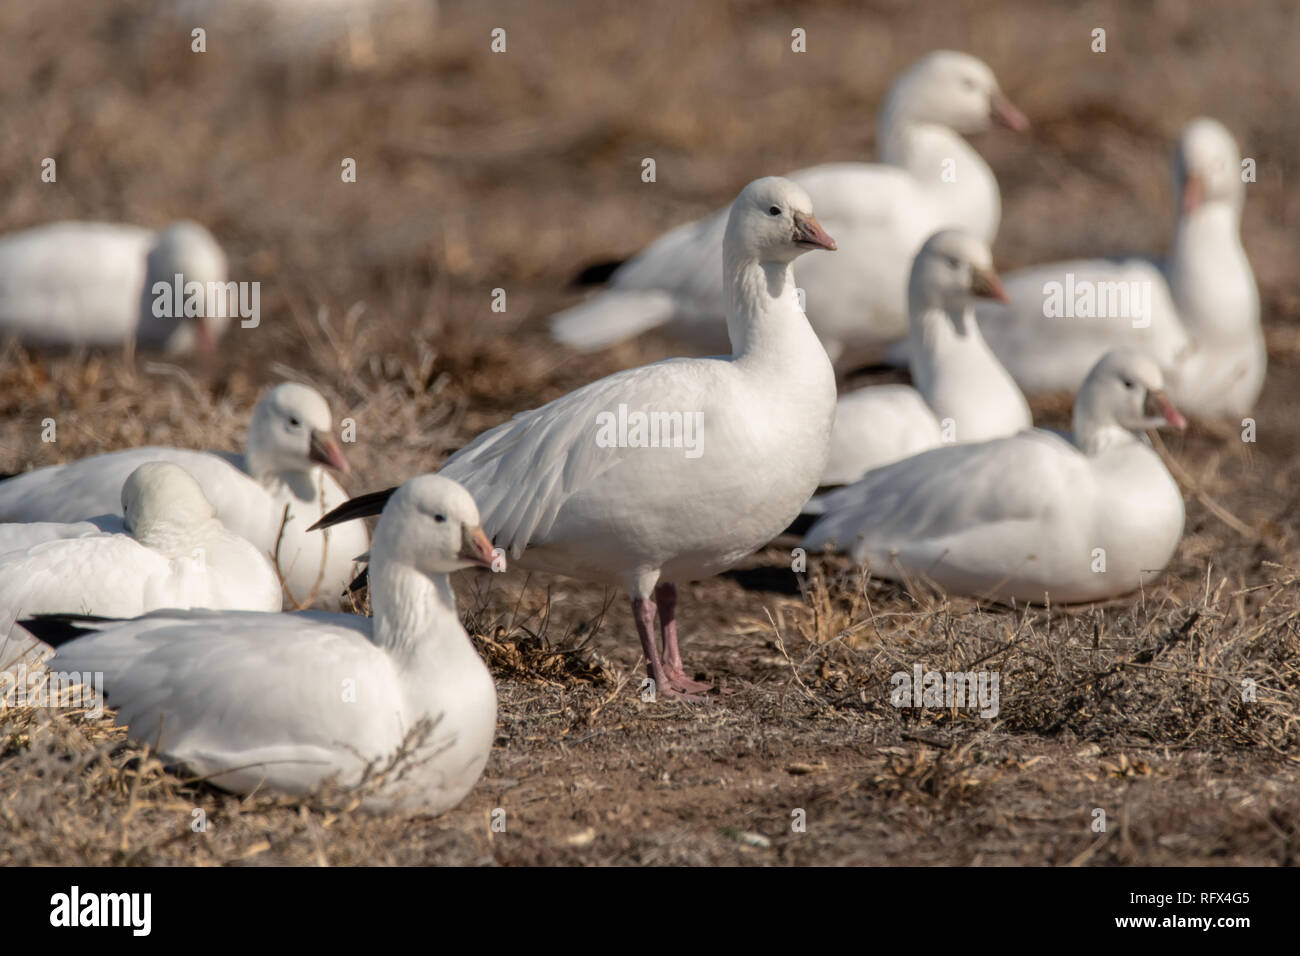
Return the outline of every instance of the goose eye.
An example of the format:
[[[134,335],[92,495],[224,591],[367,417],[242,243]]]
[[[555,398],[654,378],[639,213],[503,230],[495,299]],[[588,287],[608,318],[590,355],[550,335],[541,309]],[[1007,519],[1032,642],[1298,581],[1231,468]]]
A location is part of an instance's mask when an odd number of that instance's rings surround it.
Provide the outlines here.
[[[770,215],[775,216],[780,215],[781,211],[779,206],[774,205],[770,207],[769,212]]]
[[[436,514],[433,516],[436,523],[443,523],[447,520],[445,515],[441,514]]]
[[[1125,378],[1121,380],[1123,384],[1126,389],[1131,389],[1135,388],[1135,382],[1129,379]]]
[[[290,417],[289,422],[290,426],[295,428],[300,427],[301,424],[298,418],[294,417]]]
[[[962,79],[962,83],[963,87],[968,90],[975,89],[976,85],[972,78],[967,77]]]
[[[955,270],[960,268],[961,262],[957,258],[953,257],[947,257],[946,261],[949,267]]]

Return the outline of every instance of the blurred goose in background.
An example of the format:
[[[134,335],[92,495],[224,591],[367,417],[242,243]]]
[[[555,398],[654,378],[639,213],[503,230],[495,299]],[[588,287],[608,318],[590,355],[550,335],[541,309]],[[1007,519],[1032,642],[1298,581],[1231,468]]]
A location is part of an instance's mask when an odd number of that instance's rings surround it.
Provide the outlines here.
[[[327,465],[347,473],[349,466],[333,435],[329,405],[315,389],[296,383],[283,383],[270,390],[255,407],[249,426],[246,455],[150,446],[88,457],[70,464],[42,468],[0,481],[0,522],[72,522],[120,512],[120,495],[126,477],[144,461],[165,460],[182,466],[196,479],[224,525],[274,558],[284,580],[286,606],[295,607],[300,601],[336,607],[354,572],[354,559],[365,551],[369,541],[363,526],[354,525],[324,536],[307,532],[308,525],[348,498],[339,483],[320,466]]]
[[[731,206],[724,242],[727,323],[734,350],[726,357],[672,359],[610,375],[486,432],[451,457],[439,472],[465,485],[479,502],[488,534],[524,566],[627,589],[650,676],[661,695],[695,694],[710,688],[686,676],[678,645],[675,582],[716,575],[766,543],[796,515],[816,487],[825,464],[835,400],[834,375],[826,355],[798,304],[791,264],[807,250],[836,248],[815,218],[807,192],[790,181],[773,177],[750,182]],[[323,527],[377,512],[392,490],[356,498],[321,521]],[[653,633],[657,613],[661,626],[662,652]]]
[[[439,0],[173,0],[176,19],[187,25],[203,26],[216,35],[208,42],[219,42],[223,36],[236,37],[243,49],[254,43],[256,52],[277,59],[302,62],[305,57],[337,52],[352,69],[369,70],[378,62],[377,36],[392,21],[392,33],[412,42],[431,42],[439,14]],[[382,52],[391,55],[392,50],[385,47]]]
[[[993,265],[988,244],[966,233],[949,229],[932,235],[915,258],[909,284],[909,352],[913,386],[894,385],[871,386],[842,396],[837,405],[828,462],[821,485],[850,484],[872,469],[947,442],[975,442],[1010,435],[1033,425],[1030,410],[1018,387],[984,342],[973,314],[976,298],[1006,299]]]
[[[1151,358],[1131,350],[1104,355],[1087,377],[1075,402],[1072,438],[1039,428],[988,442],[940,447],[870,472],[862,479],[813,503],[822,515],[802,541],[805,548],[846,550],[877,577],[899,580],[926,579],[948,592],[1006,601],[1075,602],[1100,600],[1131,592],[1155,578],[1173,556],[1184,527],[1184,507],[1180,490],[1142,432],[1149,428],[1185,428],[1185,420],[1164,394],[1161,370]]]
[[[121,487],[122,531],[115,533],[97,530],[95,523],[0,526],[0,543],[9,550],[0,555],[0,626],[6,626],[18,615],[68,612],[129,618],[160,608],[206,608],[272,611],[281,608],[280,583],[268,559],[248,541],[224,528],[196,481],[179,466],[165,462],[147,462],[134,469]],[[6,664],[26,649],[4,641],[0,660]],[[24,528],[35,530],[23,540]]]
[[[805,190],[839,244],[839,257],[816,257],[799,265],[797,279],[806,296],[806,313],[831,358],[843,370],[876,358],[883,346],[907,334],[907,283],[913,257],[927,238],[942,227],[960,227],[991,244],[1001,219],[1000,193],[991,169],[961,135],[985,131],[994,121],[1018,130],[1028,127],[1024,116],[1005,98],[989,66],[967,54],[939,50],[923,57],[895,81],[881,110],[877,140],[881,164],[835,163],[798,171],[788,176]],[[584,352],[599,349],[661,326],[701,351],[726,348],[725,291],[722,282],[722,248],[728,213],[724,210],[706,219],[675,228],[617,270],[610,279],[610,289],[551,318],[553,337]]]
[[[263,613],[162,611],[129,621],[76,621],[62,617],[21,622],[35,636],[59,647],[51,669],[102,673],[106,700],[135,741],[144,743],[237,794],[266,789],[301,796],[331,777],[346,785],[357,782],[369,761],[385,762],[407,747],[411,756],[363,804],[369,808],[438,814],[460,803],[481,775],[495,735],[496,695],[492,679],[461,625],[448,575],[455,570],[494,561],[473,501],[464,489],[439,476],[421,476],[398,489],[379,520],[371,553],[371,617],[323,612]]]
[[[0,238],[0,338],[12,338],[29,346],[53,348],[122,346],[133,339],[140,348],[175,353],[211,348],[229,324],[228,315],[176,316],[171,292],[166,293],[167,317],[156,316],[155,283],[164,282],[171,290],[179,273],[185,282],[226,283],[227,257],[211,234],[198,223],[179,220],[160,232],[132,225],[83,222],[62,222],[39,226]]]
[[[1247,415],[1263,387],[1267,361],[1255,281],[1239,235],[1245,193],[1239,149],[1230,132],[1216,120],[1201,117],[1185,126],[1174,154],[1173,177],[1178,206],[1173,246],[1163,265],[1139,258],[1073,261],[1012,272],[1003,277],[1011,302],[1008,308],[991,304],[977,310],[980,326],[990,346],[1026,391],[1076,390],[1093,364],[1108,350],[1124,346],[1148,352],[1170,375],[1170,393],[1185,413],[1210,417]],[[1094,311],[1121,312],[1107,317],[1045,317],[1050,291],[1072,305],[1084,294],[1092,297]],[[1135,304],[1150,290],[1147,314],[1138,315]]]

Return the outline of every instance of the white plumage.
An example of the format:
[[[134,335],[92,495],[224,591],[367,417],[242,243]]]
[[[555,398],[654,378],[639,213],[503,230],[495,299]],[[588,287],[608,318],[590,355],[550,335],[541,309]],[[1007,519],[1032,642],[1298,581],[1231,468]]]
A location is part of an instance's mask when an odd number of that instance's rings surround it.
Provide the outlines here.
[[[302,795],[330,777],[345,785],[357,782],[367,762],[386,763],[404,744],[412,745],[411,758],[364,802],[368,808],[439,814],[461,801],[483,771],[495,733],[496,697],[493,682],[460,623],[447,574],[457,569],[492,562],[491,547],[478,527],[478,513],[468,493],[443,477],[421,476],[403,486],[387,506],[376,530],[371,567],[373,618],[329,613],[160,612],[130,621],[82,624],[89,633],[60,647],[51,669],[101,672],[108,701],[134,740],[148,743],[222,787],[241,793],[264,789]],[[23,622],[40,634],[42,622]]]
[[[677,649],[674,582],[717,574],[767,542],[788,524],[815,489],[825,461],[835,398],[834,373],[798,304],[790,264],[807,249],[835,247],[813,217],[810,199],[797,185],[775,177],[749,183],[732,206],[724,244],[728,323],[733,350],[728,357],[670,360],[614,374],[486,432],[449,459],[440,472],[468,487],[479,503],[489,534],[527,566],[627,588],[632,598],[640,639],[660,694],[704,688],[685,676]],[[633,413],[676,414],[675,425],[661,433],[659,447],[643,447],[631,425]],[[370,513],[382,493],[328,518],[326,524]],[[652,639],[656,610],[663,628],[663,654]]]
[[[964,232],[949,230],[931,236],[915,259],[909,284],[909,354],[914,388],[895,385],[869,387],[845,394],[837,404],[829,460],[821,481],[824,486],[853,482],[870,470],[947,442],[981,441],[1010,435],[1033,425],[1030,410],[1018,387],[984,342],[973,314],[976,298],[1002,298],[1005,294],[992,267],[992,255],[986,243]]]
[[[1240,221],[1245,192],[1238,148],[1231,134],[1216,120],[1201,118],[1186,125],[1174,154],[1174,182],[1179,211],[1171,253],[1162,265],[1138,258],[1111,260],[1080,260],[1017,271],[1004,277],[1011,307],[990,304],[978,310],[978,319],[988,343],[1026,391],[1076,390],[1091,367],[1106,351],[1122,347],[1139,349],[1154,358],[1167,372],[1170,393],[1186,413],[1209,416],[1240,416],[1250,412],[1262,388],[1267,362],[1254,277],[1240,239]],[[1058,287],[1063,297],[1088,309],[1086,296],[1093,296],[1092,314],[1050,318],[1043,311]],[[1134,314],[1137,294],[1150,299],[1146,315]]]
[[[927,237],[943,227],[961,227],[991,243],[1000,221],[1000,195],[992,171],[960,134],[983,131],[993,119],[1023,129],[1025,118],[1004,98],[990,69],[976,57],[940,50],[925,56],[895,81],[880,115],[878,142],[882,164],[839,163],[794,172],[788,177],[806,191],[841,250],[836,257],[813,257],[797,267],[798,286],[805,290],[807,315],[832,360],[845,367],[876,357],[883,346],[907,334],[906,286],[912,259]],[[556,339],[581,350],[595,350],[659,326],[702,350],[725,350],[727,343],[721,252],[728,211],[724,210],[704,220],[675,228],[620,268],[611,278],[609,290],[551,318]]]
[[[89,457],[70,464],[42,468],[0,482],[0,522],[72,521],[121,512],[120,493],[126,477],[145,461],[166,460],[181,466],[196,479],[221,521],[264,553],[275,558],[289,593],[284,597],[288,607],[315,595],[314,603],[335,607],[355,571],[353,559],[365,552],[369,542],[363,526],[356,524],[323,535],[305,531],[309,525],[348,497],[338,483],[320,465],[328,465],[346,471],[348,466],[333,436],[330,409],[316,390],[296,383],[283,383],[270,390],[257,404],[250,422],[245,456],[151,446]]]
[[[123,518],[121,531],[99,530],[114,526],[114,516],[73,524],[0,525],[0,590],[0,630],[21,615],[75,613],[128,618],[161,608],[280,609],[280,584],[268,559],[248,541],[224,528],[194,479],[181,468],[168,462],[148,462],[134,469],[121,488]],[[29,649],[9,640],[0,656],[0,666],[5,666]]]
[[[1073,440],[1039,428],[984,443],[940,447],[868,473],[863,479],[820,500],[822,516],[803,539],[809,551],[830,547],[847,551],[879,577],[929,579],[947,592],[1005,600],[1071,602],[1099,600],[1134,591],[1166,567],[1181,537],[1184,520],[1183,496],[1141,430],[1186,424],[1163,394],[1160,369],[1149,357],[1131,351],[1109,353],[1091,370],[1075,404]]]
[[[172,286],[178,273],[185,283],[227,282],[227,262],[223,251],[208,231],[196,223],[180,221],[159,232],[131,225],[82,222],[59,222],[0,237],[0,338],[9,337],[37,347],[120,346],[133,338],[143,348],[179,353],[209,345],[227,329],[229,316],[177,317],[156,315],[154,285],[160,282]]]

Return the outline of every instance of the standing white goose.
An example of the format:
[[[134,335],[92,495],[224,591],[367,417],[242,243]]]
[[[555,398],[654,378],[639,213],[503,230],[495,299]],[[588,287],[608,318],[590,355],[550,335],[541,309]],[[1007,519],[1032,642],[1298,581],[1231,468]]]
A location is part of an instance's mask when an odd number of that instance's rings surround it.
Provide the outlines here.
[[[302,795],[332,776],[345,785],[356,782],[368,761],[385,761],[412,744],[410,758],[365,802],[368,808],[439,814],[460,802],[482,774],[495,733],[496,697],[492,680],[459,620],[447,574],[461,568],[492,563],[492,548],[478,526],[478,512],[468,492],[438,475],[408,481],[393,497],[379,521],[371,554],[373,618],[331,613],[158,612],[134,620],[70,622],[64,619],[22,621],[24,627],[59,647],[52,669],[102,673],[107,700],[132,736],[235,793],[264,789]],[[427,721],[427,737],[417,739]]]
[[[1018,387],[984,342],[973,313],[976,298],[1006,300],[986,243],[964,232],[949,230],[931,236],[916,257],[909,282],[909,357],[914,387],[896,385],[874,386],[847,393],[838,401],[828,464],[822,478],[823,486],[854,482],[869,470],[948,442],[982,441],[1015,433],[1032,425],[1031,411]]]
[[[913,257],[930,234],[947,226],[963,228],[991,243],[1000,221],[1000,193],[991,169],[960,134],[982,132],[994,121],[1022,130],[1028,122],[1002,94],[990,68],[974,56],[938,50],[923,57],[896,80],[881,111],[877,140],[882,164],[841,163],[816,166],[788,176],[805,190],[839,244],[839,257],[818,257],[800,264],[797,272],[809,319],[833,361],[846,368],[877,356],[881,347],[902,337],[907,331],[907,281]],[[728,212],[671,230],[613,274],[609,290],[552,317],[552,332],[559,341],[585,351],[602,348],[660,326],[702,351],[726,348],[726,292],[722,284],[722,247]]]
[[[120,346],[133,339],[142,348],[178,353],[211,347],[229,324],[229,313],[197,316],[156,315],[158,311],[174,313],[174,309],[155,308],[154,284],[161,282],[172,288],[179,273],[185,283],[226,283],[228,260],[208,230],[193,222],[177,221],[161,232],[130,225],[86,222],[60,222],[32,228],[0,238],[0,338],[10,337],[37,347]],[[170,294],[162,303],[173,305]]]
[[[1173,247],[1163,266],[1144,259],[1080,260],[1017,271],[1003,277],[1011,302],[1009,308],[992,305],[978,309],[978,321],[989,344],[1022,387],[1029,391],[1077,389],[1090,368],[1106,351],[1123,346],[1149,353],[1170,375],[1170,393],[1186,413],[1208,416],[1237,416],[1249,413],[1262,389],[1267,363],[1256,284],[1240,238],[1240,222],[1245,193],[1238,146],[1226,127],[1213,119],[1199,118],[1185,126],[1174,155],[1173,178],[1178,205]],[[1055,318],[1065,308],[1075,315]]]
[[[275,558],[288,590],[285,599],[288,607],[315,594],[315,603],[335,607],[354,572],[353,559],[367,549],[366,529],[358,524],[323,537],[305,530],[312,522],[348,498],[340,485],[320,465],[328,465],[347,473],[349,466],[332,434],[332,420],[327,402],[315,389],[296,383],[283,383],[270,390],[256,405],[250,423],[245,456],[152,446],[92,456],[73,463],[39,469],[0,481],[0,522],[70,522],[120,512],[121,489],[127,476],[144,461],[166,460],[184,467],[198,482],[223,524]]]
[[[160,608],[207,608],[269,611],[280,609],[280,583],[268,559],[250,542],[224,528],[196,481],[176,464],[152,461],[135,468],[122,486],[123,531],[115,533],[94,530],[96,525],[111,526],[112,518],[70,525],[0,525],[0,540],[8,550],[0,555],[0,634],[19,615],[67,612],[129,618]],[[7,640],[0,658],[3,667],[28,650]]]
[[[830,546],[845,550],[879,577],[929,579],[948,592],[1002,600],[1073,602],[1100,600],[1130,592],[1153,579],[1169,562],[1181,537],[1185,517],[1181,492],[1141,431],[1150,428],[1185,427],[1184,419],[1164,395],[1161,371],[1151,358],[1129,350],[1106,354],[1088,375],[1075,403],[1072,441],[1040,428],[984,443],[940,447],[871,472],[856,483],[826,496],[820,503],[822,515],[802,541],[810,551]]]
[[[440,472],[468,487],[480,503],[487,532],[522,565],[627,588],[650,674],[661,694],[693,693],[709,688],[687,677],[678,650],[675,581],[701,578],[721,572],[771,539],[788,524],[815,489],[825,463],[835,399],[834,375],[825,353],[799,307],[792,271],[793,261],[807,250],[836,248],[814,218],[808,194],[787,179],[767,178],[751,182],[732,205],[724,243],[725,283],[731,356],[669,360],[611,375],[486,432],[450,458]],[[392,490],[356,498],[321,521],[322,527],[376,512]],[[656,611],[661,624],[662,654],[653,636]]]

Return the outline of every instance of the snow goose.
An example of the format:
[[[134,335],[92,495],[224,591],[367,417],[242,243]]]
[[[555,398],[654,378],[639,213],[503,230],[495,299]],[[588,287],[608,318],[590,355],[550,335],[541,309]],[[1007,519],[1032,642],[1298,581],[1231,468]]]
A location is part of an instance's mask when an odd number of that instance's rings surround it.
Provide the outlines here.
[[[1213,417],[1245,415],[1251,410],[1262,387],[1267,362],[1254,277],[1240,239],[1240,222],[1245,191],[1238,147],[1230,132],[1215,119],[1199,118],[1186,125],[1174,154],[1174,182],[1179,204],[1172,251],[1162,265],[1142,259],[1080,260],[1023,270],[1004,276],[1011,305],[980,307],[977,318],[991,347],[1026,391],[1075,390],[1093,364],[1108,350],[1126,346],[1148,352],[1169,374],[1171,395],[1186,413]]]
[[[120,511],[121,488],[127,476],[144,461],[167,460],[184,467],[196,480],[226,526],[274,558],[285,582],[287,607],[314,598],[316,603],[335,607],[354,572],[353,559],[367,549],[368,538],[361,524],[339,530],[325,538],[305,530],[313,521],[348,498],[340,485],[320,465],[328,465],[345,472],[350,468],[332,434],[332,419],[327,402],[315,389],[296,383],[283,383],[270,390],[256,405],[250,422],[245,456],[152,446],[93,456],[68,464],[39,469],[0,481],[0,521],[71,522]]]
[[[280,584],[269,561],[250,542],[224,528],[196,481],[178,465],[161,461],[142,464],[130,474],[121,488],[122,532],[95,531],[96,523],[86,522],[62,526],[66,533],[52,538],[50,524],[0,526],[0,541],[17,547],[0,555],[0,615],[70,612],[110,616],[135,616],[157,608],[202,607],[276,611],[280,606]],[[21,538],[27,528],[34,529],[24,542]]]
[[[798,266],[798,283],[806,292],[806,313],[833,361],[845,369],[877,356],[882,346],[907,334],[907,282],[913,258],[927,237],[942,227],[960,227],[992,243],[1000,220],[1000,195],[992,170],[960,134],[984,131],[993,120],[1021,130],[1027,122],[1002,94],[990,68],[979,60],[962,52],[936,51],[922,58],[896,80],[880,114],[877,140],[882,164],[841,163],[818,166],[793,173],[788,177],[806,190],[840,247],[839,257],[814,257]],[[724,210],[706,219],[675,228],[615,272],[607,291],[552,317],[552,332],[559,341],[585,351],[602,348],[662,325],[684,341],[705,350],[725,348],[725,290],[721,283],[723,238],[728,214]]]
[[[60,222],[37,227],[0,238],[0,338],[9,337],[36,347],[113,347],[135,340],[139,347],[177,354],[211,346],[228,325],[229,316],[156,317],[154,283],[163,282],[171,290],[179,273],[185,282],[226,283],[228,261],[211,233],[196,223],[180,220],[160,232],[132,225],[84,222]]]
[[[390,57],[395,51],[391,44],[399,35],[404,42],[395,52],[411,48],[415,43],[431,43],[439,15],[439,0],[174,0],[173,14],[184,26],[203,25],[213,34],[225,34],[273,61],[288,61],[300,67],[311,56],[341,53],[343,62],[354,70],[374,69],[381,54]]]
[[[462,800],[482,773],[495,734],[496,698],[494,683],[461,624],[447,574],[464,567],[492,564],[493,556],[470,494],[444,477],[421,476],[401,487],[383,511],[371,551],[371,617],[316,611],[294,613],[158,612],[131,621],[71,621],[61,618],[21,622],[37,636],[59,646],[52,669],[102,673],[105,697],[132,736],[226,789],[241,793],[266,789],[300,796],[332,776],[345,785],[356,782],[368,762],[389,760],[408,744],[410,756],[366,802],[368,808],[439,814]]]
[[[1015,433],[1032,425],[1031,412],[1017,385],[984,342],[974,318],[975,298],[1005,299],[987,243],[962,231],[946,230],[931,236],[916,257],[909,282],[909,356],[914,387],[896,385],[874,386],[851,392],[838,400],[829,457],[822,485],[849,484],[870,470],[947,442],[982,441]]]
[[[1090,372],[1076,400],[1072,440],[1039,428],[989,442],[941,447],[870,472],[861,481],[828,495],[821,503],[823,515],[803,539],[805,548],[840,547],[881,578],[927,578],[948,592],[1002,600],[1073,602],[1100,600],[1130,592],[1154,578],[1168,564],[1182,535],[1185,509],[1179,489],[1141,431],[1148,428],[1182,428],[1186,423],[1164,394],[1161,370],[1151,358],[1131,350],[1108,353]]]
[[[661,695],[692,694],[709,688],[687,677],[678,650],[675,582],[715,575],[763,545],[788,524],[815,489],[825,463],[835,400],[834,371],[798,304],[791,263],[807,250],[836,248],[814,217],[807,193],[787,179],[765,178],[749,183],[732,205],[724,242],[725,283],[731,356],[673,359],[611,375],[486,432],[450,458],[440,472],[468,487],[482,508],[487,532],[523,566],[627,588],[650,676]],[[321,527],[376,512],[392,490],[360,497],[327,516]],[[661,624],[662,654],[653,637],[656,612]]]

